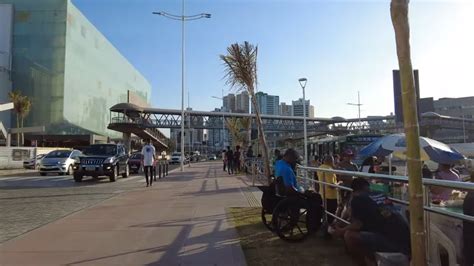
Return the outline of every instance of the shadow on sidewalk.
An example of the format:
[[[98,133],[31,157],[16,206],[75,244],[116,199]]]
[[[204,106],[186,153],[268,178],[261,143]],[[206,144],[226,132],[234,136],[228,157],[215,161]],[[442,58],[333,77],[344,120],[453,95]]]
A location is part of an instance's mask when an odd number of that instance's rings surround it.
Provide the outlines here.
[[[232,256],[236,253],[233,249],[237,248],[240,249],[240,245],[233,228],[228,228],[222,229],[223,223],[227,222],[228,218],[225,214],[199,217],[192,219],[174,220],[152,223],[139,224],[130,226],[136,228],[171,227],[180,227],[180,231],[173,241],[168,245],[158,245],[154,247],[140,249],[136,249],[111,255],[72,262],[66,265],[75,265],[85,263],[92,263],[98,265],[102,263],[107,264],[107,261],[101,261],[104,260],[133,254],[146,253],[155,253],[157,257],[156,261],[144,265],[216,265],[225,262],[225,265],[244,265],[243,258],[238,258],[237,262]],[[189,237],[194,230],[199,231],[201,226],[211,226],[212,228],[210,232],[193,237]],[[124,258],[123,263],[135,263]]]

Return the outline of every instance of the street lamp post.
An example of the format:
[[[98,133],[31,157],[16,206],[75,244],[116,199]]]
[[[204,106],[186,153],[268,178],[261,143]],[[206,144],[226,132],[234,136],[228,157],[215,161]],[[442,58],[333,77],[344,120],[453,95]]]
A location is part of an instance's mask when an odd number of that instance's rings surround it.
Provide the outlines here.
[[[182,21],[182,52],[181,50],[182,56],[181,60],[182,66],[182,78],[181,83],[182,87],[181,104],[181,159],[180,161],[181,171],[184,171],[184,162],[185,158],[184,151],[184,120],[185,112],[184,108],[185,88],[185,21],[195,20],[203,18],[210,18],[212,14],[204,13],[195,15],[185,16],[185,0],[182,0],[182,15],[175,15],[162,11],[158,12],[154,12],[151,14],[163,16],[170,19]]]
[[[307,166],[308,159],[307,150],[308,143],[307,142],[307,128],[306,113],[306,109],[305,90],[307,79],[305,78],[301,78],[298,80],[303,91],[303,120],[304,126],[303,124],[304,130],[304,165]]]

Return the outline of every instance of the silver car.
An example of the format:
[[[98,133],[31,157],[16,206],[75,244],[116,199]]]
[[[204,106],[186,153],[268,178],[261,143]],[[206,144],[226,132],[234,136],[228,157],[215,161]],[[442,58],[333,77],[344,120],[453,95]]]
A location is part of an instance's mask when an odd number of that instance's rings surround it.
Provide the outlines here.
[[[23,163],[23,167],[26,169],[39,169],[40,164],[41,160],[45,155],[46,154],[40,154],[36,156],[36,158],[29,159],[24,161]]]
[[[75,162],[79,161],[79,157],[81,154],[81,152],[77,150],[55,150],[50,152],[41,160],[40,167],[40,175],[43,176],[47,175],[49,173],[55,173],[59,175],[67,174],[68,175],[73,174],[73,167]]]

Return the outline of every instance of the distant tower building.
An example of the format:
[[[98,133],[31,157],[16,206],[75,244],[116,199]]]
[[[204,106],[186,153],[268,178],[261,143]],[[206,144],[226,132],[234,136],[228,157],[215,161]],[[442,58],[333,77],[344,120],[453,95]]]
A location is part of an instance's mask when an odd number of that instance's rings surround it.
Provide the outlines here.
[[[266,94],[268,93],[259,92],[255,94],[255,95],[258,107],[261,114],[274,115],[279,115],[279,96],[271,95]],[[255,112],[252,105],[252,113],[256,113]]]
[[[303,99],[301,98],[296,101],[292,101],[292,111],[293,111],[292,115],[295,116],[303,117],[304,115],[304,111],[303,106],[305,106],[306,112],[306,117],[314,117],[314,106],[310,105],[310,100],[305,100],[305,102],[303,105]]]
[[[394,98],[395,114],[396,118],[396,122],[403,122],[403,114],[402,97],[402,93],[400,75],[400,71],[398,70],[393,70],[393,80]],[[419,77],[418,70],[414,70],[414,79],[417,101],[417,105],[420,106],[420,94]],[[420,108],[418,108],[417,113],[418,111],[418,117],[420,114]]]
[[[239,113],[249,113],[250,110],[249,105],[249,96],[247,92],[248,91],[244,91],[237,95],[236,96],[236,104],[235,111]]]
[[[231,112],[235,112],[236,110],[236,98],[234,94],[229,94],[226,96],[224,96],[223,101],[223,106],[226,111]]]
[[[280,105],[279,114],[282,116],[292,116],[293,110],[292,105],[288,105],[284,102],[283,101]]]

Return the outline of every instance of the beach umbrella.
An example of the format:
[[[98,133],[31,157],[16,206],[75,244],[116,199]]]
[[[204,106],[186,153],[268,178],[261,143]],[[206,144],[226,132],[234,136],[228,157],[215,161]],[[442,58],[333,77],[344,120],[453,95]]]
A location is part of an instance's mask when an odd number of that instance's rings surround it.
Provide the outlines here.
[[[406,141],[405,134],[391,134],[383,137],[363,148],[359,153],[360,156],[365,157],[373,156],[384,157],[391,154],[396,157],[403,159],[406,159]],[[453,164],[466,158],[463,155],[454,149],[443,143],[426,137],[419,137],[421,158],[420,159],[424,161],[431,160],[438,163],[447,164]]]

